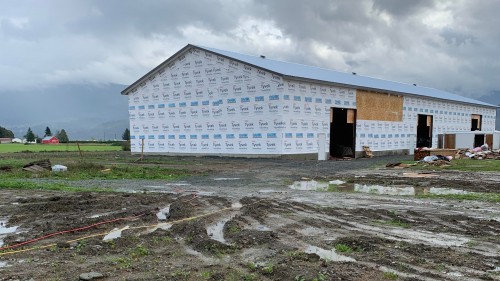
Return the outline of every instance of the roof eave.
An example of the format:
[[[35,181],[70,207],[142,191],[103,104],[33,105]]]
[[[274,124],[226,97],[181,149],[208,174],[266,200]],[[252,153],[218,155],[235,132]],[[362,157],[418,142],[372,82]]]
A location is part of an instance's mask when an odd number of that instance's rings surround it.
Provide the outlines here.
[[[186,46],[181,49],[173,55],[168,58],[163,62],[147,73],[123,90],[121,92],[122,95],[128,95],[132,89],[136,87],[146,80],[155,73],[167,65],[172,61],[176,59],[180,54],[184,52],[191,47],[196,47],[190,44],[187,44]]]

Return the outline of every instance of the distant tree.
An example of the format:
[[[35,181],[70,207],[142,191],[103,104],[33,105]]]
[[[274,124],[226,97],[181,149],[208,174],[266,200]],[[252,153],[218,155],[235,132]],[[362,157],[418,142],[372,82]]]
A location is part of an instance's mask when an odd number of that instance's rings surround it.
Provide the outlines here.
[[[130,140],[130,131],[127,127],[122,135],[122,139],[125,140]]]
[[[52,136],[52,134],[50,128],[47,126],[45,130],[45,132],[44,137],[51,136]]]
[[[63,128],[61,131],[57,131],[55,136],[59,139],[60,143],[68,143],[69,141],[69,139],[65,130]]]
[[[14,138],[14,136],[13,132],[5,128],[0,126],[0,138]]]
[[[36,143],[42,143],[42,138],[37,135],[35,135],[35,139]]]
[[[35,135],[31,129],[32,128],[28,128],[26,135],[24,137],[27,141],[28,142],[34,142],[36,140],[36,136]]]

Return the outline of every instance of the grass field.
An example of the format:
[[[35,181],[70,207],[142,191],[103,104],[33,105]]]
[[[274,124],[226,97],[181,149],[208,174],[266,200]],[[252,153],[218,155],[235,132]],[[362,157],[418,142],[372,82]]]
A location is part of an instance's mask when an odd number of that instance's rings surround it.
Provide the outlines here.
[[[33,144],[27,145],[21,144],[11,143],[9,144],[0,144],[0,153],[28,152],[33,152],[56,151],[78,151],[77,145],[73,143],[65,144]],[[114,146],[110,144],[90,144],[86,143],[84,144],[80,144],[80,149],[83,151],[118,151],[122,150],[122,146]]]

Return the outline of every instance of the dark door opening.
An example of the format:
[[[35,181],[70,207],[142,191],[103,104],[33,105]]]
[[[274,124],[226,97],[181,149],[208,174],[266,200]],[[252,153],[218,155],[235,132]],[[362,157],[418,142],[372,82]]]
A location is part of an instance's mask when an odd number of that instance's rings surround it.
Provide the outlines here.
[[[432,147],[432,134],[433,120],[433,116],[431,115],[420,115],[419,113],[418,117],[417,132],[417,139],[416,144],[417,148],[420,147]]]
[[[471,116],[471,131],[480,131],[481,129],[482,117],[481,115],[473,114]]]
[[[333,157],[355,157],[355,146],[356,124],[356,109],[336,108],[331,108],[330,117],[330,155]]]

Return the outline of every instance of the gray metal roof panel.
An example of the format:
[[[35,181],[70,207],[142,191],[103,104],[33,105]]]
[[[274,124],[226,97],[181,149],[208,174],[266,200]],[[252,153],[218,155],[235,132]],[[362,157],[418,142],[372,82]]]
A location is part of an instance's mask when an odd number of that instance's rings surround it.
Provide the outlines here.
[[[322,81],[339,84],[350,85],[365,88],[382,90],[432,98],[440,99],[491,107],[497,107],[497,106],[487,103],[448,92],[436,89],[379,79],[365,76],[346,73],[328,69],[294,63],[280,61],[248,55],[207,47],[193,45],[193,46],[216,53],[231,58],[274,72],[287,76]]]

